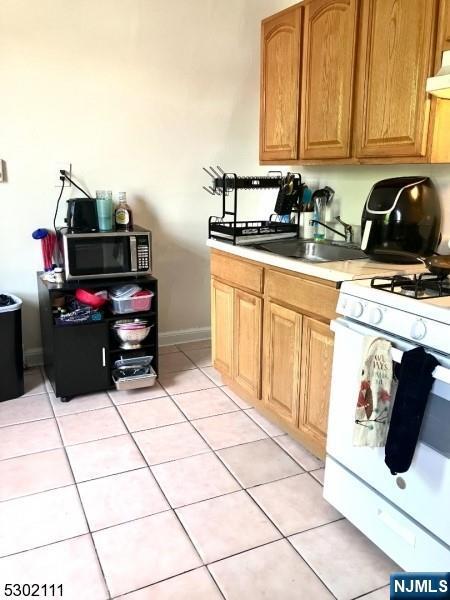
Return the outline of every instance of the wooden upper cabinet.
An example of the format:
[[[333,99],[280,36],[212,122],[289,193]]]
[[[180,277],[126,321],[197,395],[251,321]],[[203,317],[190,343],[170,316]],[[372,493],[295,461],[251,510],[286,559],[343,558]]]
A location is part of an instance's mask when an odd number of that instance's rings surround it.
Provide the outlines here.
[[[439,21],[440,26],[439,29],[438,51],[437,62],[437,67],[440,68],[441,64],[441,52],[450,50],[450,0],[441,0],[440,6]]]
[[[299,109],[300,105],[300,75],[302,8],[296,5],[263,21],[261,35],[261,96],[260,119],[260,161],[298,160]]]
[[[300,157],[306,159],[337,158],[347,158],[351,156],[351,127],[354,86],[358,6],[357,0],[315,0],[305,6],[303,59]]]
[[[431,163],[450,163],[450,146],[448,133],[450,121],[450,100],[437,98],[435,100],[436,104],[435,109],[431,159]],[[442,60],[442,52],[450,50],[450,0],[441,0],[440,3],[436,58],[433,75],[441,68]]]
[[[356,157],[425,157],[427,152],[428,125],[430,106],[430,99],[425,90],[427,76],[432,72],[434,63],[434,36],[437,13],[437,0],[365,0],[361,3],[362,13],[358,77],[358,113],[356,127],[357,136]]]

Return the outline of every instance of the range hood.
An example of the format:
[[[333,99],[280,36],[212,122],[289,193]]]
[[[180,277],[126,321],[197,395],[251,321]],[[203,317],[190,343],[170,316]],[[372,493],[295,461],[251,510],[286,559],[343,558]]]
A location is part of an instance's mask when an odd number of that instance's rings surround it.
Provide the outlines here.
[[[450,99],[450,51],[444,51],[442,58],[442,64],[441,68],[435,76],[427,78],[426,91],[431,94],[440,98]]]

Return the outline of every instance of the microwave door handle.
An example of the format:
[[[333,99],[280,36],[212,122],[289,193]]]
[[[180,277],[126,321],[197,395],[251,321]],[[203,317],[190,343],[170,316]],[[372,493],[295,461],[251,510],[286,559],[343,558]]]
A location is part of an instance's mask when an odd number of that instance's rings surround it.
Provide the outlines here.
[[[130,236],[130,255],[131,271],[133,272],[137,271],[137,249],[136,236]]]
[[[435,380],[440,381],[444,383],[450,384],[450,369],[441,366],[437,366],[434,370],[432,375]],[[396,348],[392,347],[391,350],[391,354],[392,360],[396,363],[401,363],[404,352]]]

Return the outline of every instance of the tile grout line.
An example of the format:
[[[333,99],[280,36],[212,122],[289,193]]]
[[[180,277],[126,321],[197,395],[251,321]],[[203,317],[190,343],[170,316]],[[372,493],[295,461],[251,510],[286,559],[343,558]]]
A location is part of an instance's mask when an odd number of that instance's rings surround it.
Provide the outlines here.
[[[130,594],[133,594],[138,591],[149,589],[157,585],[173,579],[179,576],[185,575],[194,571],[202,569],[206,569],[208,571],[207,565],[203,564],[201,566],[195,567],[182,572],[154,582],[150,584],[125,592],[125,594],[120,594],[111,598],[111,600],[115,600],[120,599]],[[220,593],[225,600],[226,600],[221,591],[219,587],[217,586]],[[214,584],[216,580],[212,577]]]
[[[141,456],[151,475],[166,502],[169,507],[169,509],[174,515],[195,551],[200,561],[203,565],[203,560],[185,528],[172,506],[167,497],[159,482],[153,472],[144,455],[136,441],[133,436],[131,432],[129,432],[128,427],[121,414],[119,410],[115,407],[119,416],[122,420],[137,450]]]
[[[390,583],[388,583],[386,584],[381,586],[363,594],[353,597],[349,600],[364,600],[365,597],[373,593],[383,589],[387,587],[390,587]]]
[[[141,455],[148,467],[156,483],[172,512],[174,514],[191,545],[194,549],[202,565],[207,568],[213,581],[222,597],[226,600],[222,590],[208,569],[200,553],[176,511],[172,506],[163,490],[152,469],[151,465],[149,465],[139,446],[130,432],[130,434]],[[185,414],[180,407],[178,407],[180,411],[187,420],[193,429],[197,431],[195,427],[190,422]],[[240,484],[232,474],[231,475],[240,488]],[[204,439],[199,432],[197,432],[200,438]],[[206,445],[210,448],[209,444],[204,440]],[[128,428],[124,420],[124,425]],[[215,454],[213,450],[211,449],[212,453]],[[168,579],[168,578],[161,580],[164,581]],[[162,386],[165,391],[167,390]],[[176,575],[182,575],[180,573]],[[121,419],[122,415],[120,415]]]
[[[210,563],[205,563],[200,555],[199,556],[203,564],[207,569],[219,589],[220,593],[224,596],[221,589],[209,569],[209,565],[229,558],[258,548],[275,542],[281,539],[285,539],[296,553],[330,593],[334,599],[336,597],[318,574],[294,546],[290,540],[289,537],[310,531],[346,519],[343,516],[338,519],[297,532],[285,536],[282,531],[278,528],[269,516],[248,491],[249,489],[253,489],[269,483],[272,483],[300,475],[307,474],[317,483],[319,483],[323,488],[323,484],[314,477],[311,472],[313,471],[317,471],[324,468],[324,466],[320,466],[309,470],[305,469],[300,462],[295,459],[292,455],[273,439],[276,437],[280,437],[287,434],[283,433],[276,436],[271,436],[257,421],[253,420],[251,416],[247,415],[253,422],[267,437],[260,440],[255,440],[248,442],[214,450],[207,440],[203,436],[191,422],[194,421],[205,419],[210,417],[219,416],[223,414],[229,414],[240,411],[246,414],[246,410],[252,409],[257,411],[256,407],[252,407],[245,409],[240,407],[224,392],[227,396],[237,407],[237,411],[230,411],[230,413],[220,413],[216,415],[211,415],[191,420],[178,404],[172,396],[180,395],[184,393],[194,393],[192,392],[183,392],[171,395],[164,386],[160,383],[162,389],[166,392],[168,397],[174,402],[186,419],[183,423],[187,421],[195,430],[203,440],[210,450],[219,460],[241,489],[230,492],[202,500],[200,500],[174,508],[171,505],[160,486],[152,470],[152,466],[157,466],[160,464],[166,464],[169,462],[173,462],[194,456],[200,456],[202,453],[185,457],[174,459],[153,465],[149,465],[146,460],[144,455],[141,453],[152,474],[172,511],[174,512],[180,521],[176,512],[179,509],[229,495],[241,491],[245,492],[250,499],[258,507],[275,529],[279,532],[282,537],[278,540],[274,540],[217,560]],[[280,450],[295,462],[304,471],[301,473],[284,477],[262,484],[258,484],[247,488],[243,486],[230,470],[222,459],[217,453],[228,448],[254,443],[256,441],[262,441],[265,439],[269,439],[275,442]],[[196,365],[199,370],[211,380],[215,387],[216,388],[203,388],[206,389],[220,389],[224,386],[218,384],[208,375],[201,368]],[[197,548],[181,522],[181,525],[185,531],[188,538],[198,553]],[[151,430],[178,424],[176,423],[149,429]],[[125,425],[132,438],[134,433],[139,433],[129,431],[125,422]],[[377,590],[371,590],[364,595],[366,595]],[[386,586],[382,586],[376,589],[381,589]],[[138,446],[137,442],[133,439],[134,443]],[[204,391],[203,389],[193,391]],[[147,430],[139,430],[143,432]],[[117,409],[116,405],[113,406]],[[121,417],[120,411],[118,411]],[[165,581],[165,579],[160,581]]]
[[[44,548],[68,541],[76,539],[87,536],[91,533],[89,531],[84,533],[70,536],[71,537],[61,539],[29,548],[11,553],[9,554],[0,556],[0,561],[5,558],[9,558],[15,556],[16,556]]]
[[[81,445],[118,437],[125,435],[131,435],[134,440],[134,435],[138,433],[142,433],[146,431],[151,431],[184,424],[189,423],[194,430],[201,438],[212,452],[216,453],[227,449],[250,444],[268,439],[272,440],[276,443],[278,448],[292,460],[305,472],[311,473],[311,472],[323,469],[323,467],[318,467],[314,469],[307,469],[296,459],[286,451],[283,447],[279,445],[275,438],[280,437],[286,434],[281,434],[276,436],[272,436],[263,429],[257,422],[252,419],[252,421],[258,428],[262,430],[266,437],[260,439],[224,447],[213,449],[193,424],[193,422],[205,419],[241,411],[245,414],[246,410],[237,406],[237,410],[224,413],[220,413],[197,418],[190,420],[186,413],[177,405],[178,408],[185,418],[185,421],[176,422],[149,428],[141,430],[131,431],[124,422],[126,433],[120,433],[105,437],[87,440],[73,444],[65,444],[63,440],[61,446],[24,454],[3,459],[0,459],[0,462],[7,460],[12,460],[46,452],[50,452],[64,448],[69,448]],[[51,407],[55,416],[44,419],[37,419],[29,423],[44,420],[55,420],[59,427],[59,423],[58,418],[79,414],[89,413],[93,411],[100,410],[107,408],[116,408],[118,411],[121,419],[124,423],[119,407],[113,404],[111,406],[89,409],[75,413],[72,413],[58,417],[54,411],[54,407],[51,403]],[[172,459],[158,463],[148,464],[149,467],[157,466],[161,464],[165,464],[200,454],[206,453],[208,449],[203,452],[199,452],[193,455]],[[291,476],[284,476],[277,479],[247,487],[255,487],[290,477]],[[77,482],[78,483],[83,483],[109,476],[101,475],[103,476],[95,477],[89,479]],[[176,401],[173,396],[160,396],[162,397],[148,399],[148,401],[164,398],[171,398],[176,404]],[[67,486],[58,486],[55,488],[51,488],[42,491],[48,491]],[[127,472],[139,469],[140,467],[136,469],[129,469],[121,472]],[[32,495],[39,492],[35,492],[35,493],[17,497],[17,498]],[[138,404],[143,401],[139,401],[132,403],[125,404]],[[215,386],[220,390],[220,386]],[[233,402],[231,398],[228,397],[232,403]],[[244,488],[247,486],[243,485],[241,486]],[[197,390],[201,392],[205,390]],[[136,440],[133,441],[137,444]]]
[[[100,559],[92,532],[90,526],[82,499],[75,476],[70,459],[65,446],[57,419],[55,418],[57,424],[58,430],[64,450],[65,455],[74,481],[75,487],[83,515],[85,519],[86,524],[91,541],[97,560],[103,580],[107,593],[109,600],[111,597],[111,592],[108,585],[104,571],[103,566]],[[52,404],[53,415],[55,415],[54,409]]]
[[[305,558],[295,547],[292,543],[288,536],[285,539],[309,569],[322,583],[326,590],[328,590],[332,597],[333,598],[337,600],[337,596],[333,593],[329,587],[325,582],[319,575],[312,567]],[[295,535],[297,534],[293,534],[291,535]],[[315,529],[317,528],[312,528]]]
[[[323,584],[327,589],[329,589],[319,576],[299,552],[293,545],[289,539],[289,536],[300,534],[315,529],[337,522],[344,519],[344,517],[335,520],[328,523],[323,524],[295,533],[291,534],[285,536],[278,528],[250,494],[248,493],[248,489],[252,489],[259,487],[260,485],[264,485],[270,483],[297,476],[303,473],[295,475],[288,476],[268,482],[266,482],[263,484],[259,484],[252,486],[247,489],[243,487],[224,462],[221,458],[217,453],[218,451],[227,449],[236,446],[230,446],[216,450],[213,449],[209,444],[206,439],[204,439],[200,432],[198,432],[186,415],[180,407],[178,407],[189,423],[195,430],[203,440],[212,453],[216,455],[219,460],[223,465],[227,471],[236,482],[241,489],[233,492],[229,492],[226,494],[222,494],[218,496],[212,497],[216,498],[233,493],[237,493],[237,491],[242,491],[246,492],[250,499],[254,502],[267,518],[270,523],[279,531],[281,535],[281,539],[286,539],[290,545],[294,550],[302,559],[305,563],[313,572]],[[39,454],[45,452],[49,452],[63,448],[73,477],[83,511],[84,516],[87,524],[89,533],[91,537],[97,557],[105,583],[107,591],[109,591],[103,571],[103,569],[95,545],[87,518],[85,513],[84,508],[79,492],[78,487],[78,483],[86,483],[84,482],[76,482],[71,465],[69,458],[66,451],[66,447],[62,439],[58,420],[55,413],[53,404],[49,398],[48,398],[53,414],[58,426],[59,435],[63,444],[61,448],[48,449],[34,453],[28,453],[31,454]],[[133,439],[133,441],[142,457],[147,467],[139,467],[135,469],[131,469],[125,472],[129,472],[142,469],[143,468],[149,468],[155,481],[168,504],[169,508],[165,511],[161,511],[158,513],[152,513],[155,514],[161,514],[161,512],[166,512],[171,511],[175,514],[177,518],[176,510],[185,506],[187,506],[212,499],[212,498],[208,498],[204,500],[197,501],[193,503],[179,507],[176,509],[172,508],[158,482],[153,474],[151,467],[147,462],[140,449],[136,441],[134,440],[133,433],[139,433],[129,431],[128,427],[124,421],[120,412],[117,405],[116,406],[113,401],[113,406],[119,414],[119,416],[122,420],[128,433]],[[323,466],[308,470],[304,468],[301,464],[280,445],[272,438],[279,437],[284,433],[277,436],[270,436],[255,420],[254,422],[268,437],[261,440],[255,440],[257,441],[262,441],[265,439],[270,439],[277,443],[278,448],[281,450],[298,465],[302,468],[304,473],[308,473],[314,481],[318,482],[311,472],[323,469]],[[200,559],[203,565],[205,565],[211,577],[217,586],[220,592],[223,596],[222,590],[220,588],[211,572],[209,570],[208,565],[225,560],[229,558],[255,549],[281,540],[272,540],[272,541],[259,545],[226,557],[217,560],[210,563],[205,563],[200,556]],[[60,489],[64,487],[68,487],[74,484],[69,484],[66,486],[60,486],[57,488],[51,488],[51,490],[45,490],[40,492],[36,492],[32,494],[28,494],[24,496],[20,496],[16,498],[11,498],[10,500],[37,494],[42,493],[46,491],[50,491],[54,489]],[[158,583],[197,569],[202,567],[194,567],[196,568],[172,576],[151,584],[150,583],[150,587]],[[72,538],[65,538],[65,540],[60,540],[41,546],[35,547],[38,548],[43,547],[64,541],[68,539],[75,539],[83,536],[87,534],[81,534],[81,535],[70,537]],[[383,589],[388,584],[385,584],[373,590],[371,590],[362,595],[356,598],[362,598],[366,595],[378,590],[379,589]],[[191,542],[198,554],[197,549],[183,525],[180,521],[181,526],[185,531],[188,538]],[[82,412],[90,412],[93,410],[98,410],[104,408],[113,408],[111,407],[100,407],[97,409],[89,409],[85,411],[79,411]],[[115,436],[111,436],[107,438],[102,438],[99,440],[90,440],[93,441],[100,441],[103,439],[110,439],[110,437],[117,437],[120,435],[128,435],[126,434],[119,434]],[[111,475],[107,475],[105,476],[97,477],[86,481],[86,482],[107,477]],[[128,521],[123,522],[126,523],[141,519],[147,516],[142,516]],[[24,550],[17,553],[13,553],[12,555],[19,554],[35,549],[36,548]],[[162,426],[155,428],[151,428],[150,430],[156,429],[177,424],[178,423],[172,424]],[[241,444],[237,444],[237,446],[249,444],[256,442],[254,441],[249,442],[245,442]],[[172,462],[175,460],[183,460],[181,459],[175,459],[157,464],[165,464],[168,462]],[[246,411],[237,405],[239,409],[231,412],[236,412],[241,409],[243,413]],[[113,525],[106,528],[99,529],[95,531],[101,531],[101,530],[116,526],[117,525]],[[46,419],[36,419],[28,422],[34,422]],[[22,456],[27,456],[27,454],[16,457],[12,457],[9,459],[19,458]],[[212,416],[220,416],[220,414],[231,414],[229,413],[220,413],[217,415],[209,415]],[[222,387],[217,384],[213,382],[215,386],[220,389]],[[83,443],[90,443],[88,442],[81,442],[74,445],[79,445]],[[173,397],[168,394],[169,397],[174,401]],[[229,399],[233,402],[233,400],[227,395]],[[43,392],[45,393],[49,396],[48,392]],[[80,414],[78,413],[69,413],[72,414]],[[68,415],[60,415],[63,416],[70,416]],[[165,390],[165,389],[162,385],[161,387]],[[192,419],[195,420],[201,420],[199,419]],[[8,459],[1,459],[4,460],[10,460]],[[201,391],[200,389],[195,391]],[[146,431],[145,429],[140,431]],[[119,474],[124,473],[124,472],[123,471]],[[212,388],[206,388],[209,389],[214,389]],[[190,458],[188,457],[182,457],[185,458]],[[149,586],[144,586],[145,588]]]
[[[330,592],[333,598],[337,598],[331,591],[322,579],[310,566],[306,561],[302,555],[296,550],[288,538],[288,536],[285,536],[283,533],[273,521],[270,517],[255,499],[250,494],[247,489],[243,488],[240,483],[221,458],[216,452],[210,445],[200,432],[197,433],[203,438],[205,442],[211,450],[216,456],[228,472],[233,478],[241,488],[247,496],[261,511],[272,525],[276,531],[280,534],[281,538],[286,540],[294,550],[296,553],[303,561],[306,565],[312,572],[322,583],[326,589]],[[238,554],[252,550],[256,549],[256,546],[243,551]],[[256,422],[255,424],[267,435],[267,434]],[[271,540],[273,541],[267,543],[263,546],[274,542],[278,540]],[[198,502],[205,502],[211,499],[206,499]],[[191,543],[195,545],[192,539],[189,536]],[[227,495],[232,493],[236,493],[240,490],[226,494]],[[218,560],[224,560],[230,556],[220,559]],[[323,525],[318,526],[310,529],[314,529]],[[212,575],[208,567],[208,570],[212,577]],[[221,387],[216,384],[216,387]],[[187,415],[182,411],[185,416]],[[289,535],[295,535],[294,533]],[[244,412],[242,408],[242,412]],[[280,448],[283,450],[285,449]],[[222,496],[217,496],[220,497]],[[190,505],[185,505],[188,506]],[[340,520],[342,519],[337,519]],[[219,561],[214,561],[217,562]]]
[[[283,536],[282,532],[278,528],[273,522],[266,514],[261,508],[258,504],[250,495],[247,491],[241,484],[236,477],[230,470],[221,458],[217,453],[212,447],[204,436],[199,432],[198,432],[200,436],[205,442],[210,449],[213,454],[215,455],[222,465],[235,481],[240,489],[223,495],[228,495],[233,493],[237,493],[242,490],[252,502],[260,509],[263,514],[265,514],[269,521],[273,526],[275,530],[279,532],[281,536]],[[208,498],[197,502],[206,502],[212,498]],[[220,495],[215,498],[220,497]]]
[[[251,501],[259,508],[259,506],[243,487],[238,480],[234,475],[228,468],[214,450],[209,443],[205,438],[200,431],[199,431],[194,427],[197,432],[204,441],[206,445],[210,448],[210,450],[216,457],[220,462],[225,469],[231,476],[233,478],[240,489],[228,493],[227,495],[234,493],[238,493],[242,491],[247,494]],[[206,563],[207,569],[209,573],[219,590],[223,597],[225,598],[225,593],[222,589],[219,584],[214,577],[210,570],[208,566],[209,563]],[[274,526],[275,530],[279,532],[281,536],[283,536],[282,532],[274,525],[269,518],[269,522]],[[188,532],[187,533],[192,544],[196,547],[195,543],[194,543]],[[205,502],[212,499],[208,498],[197,502]],[[186,415],[180,407],[181,412],[186,416]],[[256,548],[251,548],[246,550],[251,550]],[[268,543],[271,543],[275,540],[273,540]],[[202,558],[203,565],[205,564]],[[221,387],[216,385],[217,388]],[[221,497],[224,495],[215,497]],[[260,511],[264,514],[264,511]]]

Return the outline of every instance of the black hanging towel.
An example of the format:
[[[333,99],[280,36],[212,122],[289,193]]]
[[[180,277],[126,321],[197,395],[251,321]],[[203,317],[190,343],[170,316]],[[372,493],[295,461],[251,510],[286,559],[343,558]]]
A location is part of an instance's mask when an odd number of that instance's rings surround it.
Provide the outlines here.
[[[411,464],[418,438],[427,401],[433,382],[432,372],[439,363],[433,355],[426,353],[422,347],[418,347],[404,353],[398,372],[398,386],[395,398],[385,449],[385,462],[393,475],[407,471]]]

